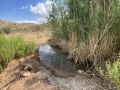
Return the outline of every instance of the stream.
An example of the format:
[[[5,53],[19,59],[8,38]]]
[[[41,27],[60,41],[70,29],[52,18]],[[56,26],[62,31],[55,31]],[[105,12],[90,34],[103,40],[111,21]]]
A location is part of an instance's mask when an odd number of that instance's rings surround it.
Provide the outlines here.
[[[50,45],[46,45],[44,46],[40,46],[39,53],[40,51],[40,55],[42,59],[42,63],[46,64],[44,65],[48,67],[49,67],[54,70],[56,70],[53,72],[60,72],[57,74],[61,74],[57,76],[62,76],[60,77],[65,76],[67,77],[72,75],[73,77],[75,73],[81,68],[83,67],[81,66],[80,68],[80,65],[76,64],[72,61],[68,59],[66,55],[63,54],[62,50],[61,50],[54,48],[53,49]]]
[[[40,46],[39,49],[39,53],[42,59],[41,62],[47,67],[51,69],[49,70],[47,70],[45,69],[44,73],[47,75],[48,79],[51,84],[57,85],[64,88],[64,89],[61,90],[103,90],[103,88],[99,87],[99,85],[94,84],[98,82],[97,81],[96,78],[90,78],[92,79],[86,78],[84,75],[80,74],[82,75],[78,74],[80,75],[74,74],[78,72],[77,71],[82,69],[83,71],[84,67],[74,63],[74,62],[68,59],[66,55],[63,54],[62,50],[57,49],[52,47],[49,45],[43,45],[45,46]],[[54,72],[53,74],[50,70],[54,70]],[[96,81],[95,83],[92,81]],[[71,75],[72,74],[74,75]],[[68,78],[65,78],[66,77]]]

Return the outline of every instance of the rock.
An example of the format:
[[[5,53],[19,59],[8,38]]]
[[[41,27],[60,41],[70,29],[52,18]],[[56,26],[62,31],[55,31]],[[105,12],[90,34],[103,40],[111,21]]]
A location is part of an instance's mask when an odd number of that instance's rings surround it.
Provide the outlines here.
[[[80,70],[78,70],[78,74],[81,74],[85,71]]]
[[[34,78],[36,78],[40,80],[40,79],[43,80],[47,79],[47,75],[41,72],[37,72],[36,74],[35,72]]]
[[[31,74],[32,73],[28,71],[24,71],[20,73],[21,75],[21,76],[25,77],[29,77]]]
[[[26,64],[24,68],[24,71],[32,71],[33,68],[31,64]]]

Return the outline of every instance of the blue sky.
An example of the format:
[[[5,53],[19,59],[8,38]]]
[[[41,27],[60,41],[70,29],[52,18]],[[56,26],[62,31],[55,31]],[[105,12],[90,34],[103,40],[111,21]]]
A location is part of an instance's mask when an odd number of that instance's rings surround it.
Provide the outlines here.
[[[0,20],[5,20],[10,21],[14,22],[13,21],[21,23],[41,23],[46,21],[45,18],[46,15],[48,14],[47,11],[51,10],[51,5],[50,7],[51,1],[49,0],[1,0],[0,5]]]

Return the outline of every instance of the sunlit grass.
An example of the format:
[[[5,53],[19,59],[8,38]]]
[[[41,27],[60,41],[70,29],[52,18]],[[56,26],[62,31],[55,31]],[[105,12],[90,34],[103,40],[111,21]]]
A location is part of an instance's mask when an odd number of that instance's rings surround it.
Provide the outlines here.
[[[6,65],[7,67],[7,64],[12,60],[10,59],[17,58],[24,57],[24,56],[34,53],[35,51],[36,46],[34,42],[25,42],[22,38],[18,36],[14,37],[8,37],[10,38],[3,36],[5,35],[0,35],[0,70],[1,72]]]

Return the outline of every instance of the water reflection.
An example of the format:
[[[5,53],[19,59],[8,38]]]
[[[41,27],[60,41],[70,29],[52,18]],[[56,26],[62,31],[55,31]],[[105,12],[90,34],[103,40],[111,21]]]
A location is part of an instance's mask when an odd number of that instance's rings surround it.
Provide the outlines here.
[[[62,51],[51,47],[50,45],[46,45],[44,46],[40,46],[39,51],[44,64],[48,66],[46,67],[51,67],[57,69],[62,72],[65,73],[69,73],[77,71],[79,68],[80,70],[80,66],[77,64],[76,64],[70,60],[68,60],[67,56],[62,53]]]

